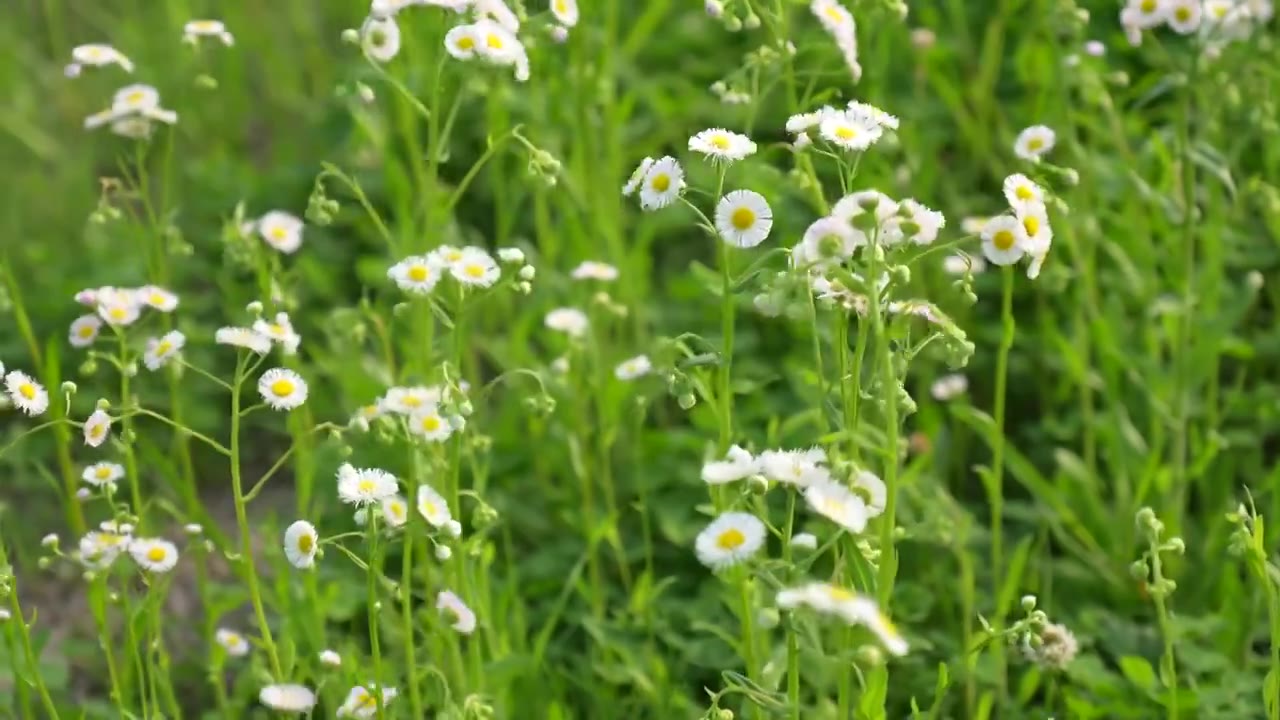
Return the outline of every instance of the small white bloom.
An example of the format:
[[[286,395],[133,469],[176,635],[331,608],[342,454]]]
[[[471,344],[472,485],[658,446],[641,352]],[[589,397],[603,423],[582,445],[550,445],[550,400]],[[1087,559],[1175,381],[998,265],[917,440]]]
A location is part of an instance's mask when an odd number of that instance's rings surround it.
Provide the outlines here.
[[[865,529],[869,515],[867,506],[863,499],[843,486],[832,481],[809,486],[805,491],[806,502],[815,511],[851,532],[860,533]]]
[[[185,336],[180,331],[171,331],[158,338],[148,339],[142,361],[148,370],[154,371],[166,364],[168,360],[181,351],[185,344]]]
[[[90,569],[103,569],[110,566],[123,551],[128,548],[131,539],[128,534],[110,531],[90,531],[79,540],[79,553],[81,562]]]
[[[47,548],[57,547],[60,541],[59,536],[55,533],[49,533],[44,536],[41,541],[41,546]]]
[[[34,416],[42,414],[48,409],[49,401],[48,393],[45,388],[24,372],[15,370],[9,372],[5,377],[6,392],[14,405],[28,415]]]
[[[331,649],[327,649],[319,653],[319,661],[324,665],[331,667],[340,667],[342,663],[342,659],[339,653]]]
[[[435,402],[416,409],[409,417],[409,431],[429,442],[442,442],[450,437],[453,433],[455,428],[440,412]]]
[[[1171,0],[1168,4],[1166,21],[1170,29],[1180,34],[1190,34],[1199,29],[1203,15],[1203,9],[1200,0]]]
[[[319,546],[319,538],[317,530],[309,521],[299,520],[293,523],[285,530],[283,543],[284,551],[289,563],[297,568],[304,569],[313,567]]]
[[[272,321],[261,319],[256,320],[251,327],[253,331],[281,345],[286,356],[296,354],[302,338],[295,330],[286,312],[279,312]]]
[[[132,290],[112,288],[99,288],[97,295],[97,314],[110,325],[122,327],[130,325],[140,317],[141,303],[137,293]]]
[[[887,500],[887,486],[878,476],[871,472],[863,470],[856,473],[852,479],[852,488],[855,494],[861,496],[866,506],[867,512],[869,518],[877,517],[883,513]]]
[[[729,447],[725,460],[715,460],[704,463],[701,473],[703,481],[712,485],[726,484],[744,479],[758,471],[758,463],[751,453],[737,445]]]
[[[622,194],[628,197],[634,194],[652,166],[656,160],[650,157],[645,157],[633,172],[628,181],[622,188]]]
[[[452,556],[452,549],[446,545],[437,545],[434,550],[434,554],[439,561],[448,561]]]
[[[1169,12],[1170,0],[1130,0],[1121,15],[1121,22],[1125,25],[1131,25],[1139,30],[1152,28],[1166,21]]]
[[[906,213],[906,217],[901,219],[894,225],[894,229],[912,243],[919,245],[929,245],[935,241],[940,231],[945,225],[945,216],[940,212],[931,209],[912,199],[905,199],[899,205],[899,213]]]
[[[381,503],[381,511],[383,519],[387,527],[394,528],[398,528],[403,527],[408,518],[408,512],[407,503],[403,497],[399,495],[395,495],[385,499]]]
[[[183,36],[184,42],[195,44],[203,37],[209,37],[216,38],[226,46],[233,46],[234,38],[226,28],[223,22],[216,20],[191,20],[184,25]]]
[[[800,450],[772,450],[761,453],[759,457],[759,469],[767,477],[775,481],[803,488],[831,481],[830,471],[825,467],[826,453],[819,447]]]
[[[655,161],[643,177],[640,195],[640,202],[643,209],[649,211],[665,208],[676,201],[685,186],[683,169],[674,158],[667,156]]]
[[[419,485],[417,493],[417,510],[427,522],[434,527],[439,528],[447,525],[453,521],[447,502],[441,495],[428,485]]]
[[[264,355],[270,352],[272,344],[270,339],[248,328],[240,327],[224,327],[217,330],[215,334],[215,343],[223,345],[227,345],[247,349],[258,354]]]
[[[472,0],[472,4],[476,14],[483,19],[487,17],[513,34],[520,30],[520,22],[518,17],[506,4],[503,0]]]
[[[874,211],[878,226],[883,226],[899,212],[899,204],[891,198],[878,190],[862,190],[850,194],[842,198],[832,207],[831,216],[843,219],[852,223],[854,219],[870,211]]]
[[[849,590],[827,583],[812,582],[796,587],[784,589],[777,594],[776,601],[780,608],[789,609],[804,607],[839,618],[849,625],[859,625],[868,628],[891,654],[900,656],[908,652],[908,645],[896,628],[880,610],[874,601]]]
[[[816,536],[811,533],[799,533],[792,537],[790,543],[791,547],[800,549],[811,550],[816,549],[818,544]]]
[[[640,355],[624,361],[615,367],[615,377],[620,380],[627,381],[634,380],[644,376],[650,373],[652,369],[652,364],[647,355]]]
[[[394,58],[399,52],[401,44],[401,34],[399,26],[393,18],[367,18],[361,29],[361,40],[364,51],[369,57],[378,62],[385,63]]]
[[[377,716],[379,701],[384,709],[398,694],[395,688],[387,687],[381,688],[378,695],[373,694],[363,686],[356,686],[351,689],[343,703],[337,711],[337,718],[350,717],[359,720],[368,720]]]
[[[109,435],[112,422],[110,417],[106,411],[99,409],[93,412],[86,420],[83,427],[84,443],[91,447],[100,447]]]
[[[735,512],[727,512],[714,519],[697,537],[695,545],[696,555],[701,563],[715,570],[732,566],[748,559],[761,549],[764,543],[766,532],[764,525],[756,516],[747,513]]]
[[[173,569],[178,559],[178,550],[172,543],[162,539],[144,539],[134,539],[129,545],[129,551],[135,562],[144,570],[155,573],[166,573]]]
[[[398,483],[394,476],[380,469],[357,469],[348,464],[344,464],[338,470],[338,493],[342,502],[361,506],[372,505],[392,496],[398,492]]]
[[[221,646],[228,656],[233,657],[242,657],[247,655],[250,651],[250,645],[244,636],[238,632],[224,628],[218,628],[215,633],[215,641]]]
[[[900,124],[899,118],[873,105],[855,100],[847,103],[847,112],[868,118],[884,129],[897,130]]]
[[[516,80],[522,82],[528,79],[529,72],[527,50],[512,30],[498,23],[482,19],[473,26],[473,30],[478,36],[477,51],[481,58],[495,65],[514,67]]]
[[[467,24],[453,27],[446,33],[445,40],[446,49],[455,59],[468,60],[474,57],[478,52],[477,48],[483,40],[475,25]]]
[[[1056,135],[1053,130],[1043,125],[1035,125],[1021,131],[1015,141],[1014,150],[1017,156],[1026,160],[1037,161],[1044,155],[1053,149],[1056,142]]]
[[[758,193],[748,190],[736,190],[727,194],[718,202],[715,213],[715,223],[718,231],[725,242],[740,248],[751,248],[757,246],[767,238],[773,225],[772,211],[766,200]]]
[[[819,134],[828,142],[844,150],[851,151],[863,151],[879,140],[883,133],[882,127],[869,117],[856,113],[831,113],[820,122]]]
[[[92,345],[98,337],[102,322],[97,315],[82,315],[72,322],[69,329],[69,342],[73,347],[82,348]]]
[[[127,72],[133,72],[135,66],[127,57],[111,45],[95,43],[80,45],[72,49],[72,63],[65,69],[69,78],[79,75],[82,66],[101,67],[109,65],[117,65]]]
[[[792,265],[798,269],[812,269],[840,263],[852,257],[857,248],[866,245],[868,241],[865,233],[855,228],[845,219],[833,216],[827,216],[814,221],[806,230],[802,240],[792,251]]]
[[[256,230],[266,243],[275,249],[286,254],[291,254],[295,252],[301,247],[303,239],[304,224],[302,220],[287,212],[280,210],[273,210],[264,214],[256,223]]]
[[[501,262],[511,264],[520,263],[524,263],[525,259],[525,254],[520,248],[514,247],[505,247],[498,250],[498,258]]]
[[[1046,206],[1037,202],[1026,202],[1018,205],[1014,208],[1016,217],[1023,229],[1025,237],[1024,242],[1024,247],[1027,253],[1034,256],[1043,255],[1047,253],[1052,243],[1053,233],[1050,225]]]
[[[295,713],[306,713],[312,710],[316,704],[317,700],[315,693],[307,687],[299,684],[273,684],[265,687],[260,691],[259,700],[264,706],[280,712]]]
[[[276,410],[291,410],[300,406],[306,401],[308,394],[308,387],[306,382],[297,372],[284,368],[273,368],[263,373],[258,383],[258,389],[265,402],[272,408]]]
[[[196,523],[188,523],[183,526],[184,531],[189,535],[197,536],[203,534],[203,526]]]
[[[1026,203],[1044,203],[1044,192],[1042,188],[1025,175],[1019,173],[1007,176],[1003,183],[1003,193],[1011,208]]]
[[[462,526],[458,521],[450,519],[444,525],[445,532],[451,537],[457,538],[461,536],[462,532]]]
[[[1001,215],[989,220],[983,228],[982,237],[982,248],[987,260],[996,266],[1006,266],[1018,262],[1026,252],[1026,232],[1021,222],[1015,217],[1008,215]]]
[[[967,376],[958,373],[944,376],[936,380],[931,386],[931,395],[936,399],[944,402],[958,397],[966,392],[968,387]]]
[[[124,468],[119,464],[108,462],[98,462],[86,467],[81,476],[83,481],[90,485],[97,487],[102,487],[113,484],[124,476]]]
[[[465,285],[479,287],[490,287],[499,279],[501,272],[498,264],[488,252],[476,247],[467,247],[462,250],[459,259],[450,266],[450,271],[454,278]]]
[[[471,634],[476,626],[476,617],[473,611],[454,593],[446,590],[438,593],[436,607],[451,621],[451,625],[454,629],[463,634]]]
[[[138,302],[163,312],[171,312],[176,309],[179,303],[179,297],[165,288],[153,285],[149,285],[136,289],[135,296]]]
[[[389,389],[381,402],[382,409],[394,413],[405,415],[410,415],[422,409],[436,405],[443,400],[442,391],[437,387],[413,386],[397,386]]]
[[[589,326],[589,321],[585,313],[575,308],[559,308],[549,312],[546,316],[544,322],[547,328],[564,333],[576,338],[581,337],[585,334]]]
[[[619,275],[618,269],[611,265],[605,263],[593,261],[583,261],[573,270],[571,275],[574,280],[584,280],[589,279],[607,282],[611,282],[617,279]]]
[[[552,13],[558,22],[566,28],[572,28],[579,22],[579,10],[577,0],[550,0],[550,6]]]
[[[690,151],[697,152],[719,162],[731,162],[741,160],[755,153],[757,149],[756,143],[746,136],[720,128],[712,128],[698,133],[690,138],[688,145]]]

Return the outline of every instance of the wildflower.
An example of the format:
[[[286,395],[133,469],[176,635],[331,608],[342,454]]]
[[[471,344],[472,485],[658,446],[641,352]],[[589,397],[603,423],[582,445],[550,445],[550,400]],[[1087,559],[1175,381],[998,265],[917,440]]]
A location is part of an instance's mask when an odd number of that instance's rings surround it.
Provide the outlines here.
[[[97,487],[113,486],[115,482],[124,476],[124,468],[117,463],[105,462],[98,462],[86,467],[81,476],[83,481],[90,485]]]
[[[968,384],[967,377],[962,374],[950,374],[936,380],[931,386],[931,396],[940,401],[947,401],[955,398],[963,394],[967,391]]]
[[[483,40],[474,25],[467,24],[453,27],[445,35],[445,46],[450,55],[457,59],[468,60],[474,57],[477,53],[477,47]]]
[[[605,263],[593,261],[583,261],[571,272],[571,277],[576,280],[584,280],[588,279],[609,282],[616,280],[619,275],[618,269],[611,265]]]
[[[32,416],[43,414],[48,409],[49,399],[47,390],[28,375],[21,371],[14,370],[9,372],[5,377],[5,383],[6,391],[13,404],[25,413]]]
[[[550,0],[550,6],[552,14],[561,25],[567,28],[572,28],[579,22],[579,10],[577,0]]]
[[[945,216],[940,212],[931,209],[912,199],[904,199],[899,205],[899,220],[893,224],[894,231],[917,245],[929,245],[935,241],[940,231],[945,225]],[[905,219],[901,216],[905,212]]]
[[[512,30],[498,23],[487,20],[481,20],[472,27],[477,36],[477,53],[485,60],[498,66],[514,66],[516,80],[522,82],[528,79],[529,70],[527,51]]]
[[[877,517],[883,513],[887,500],[887,486],[876,474],[864,470],[856,473],[852,480],[853,491],[863,498],[869,518]]]
[[[112,420],[105,410],[99,409],[93,412],[85,422],[83,428],[84,443],[91,447],[100,447],[109,435]]]
[[[403,527],[407,520],[408,515],[407,508],[407,504],[404,498],[399,495],[396,495],[382,500],[380,506],[383,518],[388,527],[395,528]]]
[[[331,667],[340,667],[342,663],[342,659],[338,652],[331,649],[326,649],[319,653],[319,661],[324,665]]]
[[[769,479],[803,488],[831,481],[830,471],[823,465],[826,461],[826,452],[819,447],[802,450],[774,450],[762,452],[759,458],[760,471]]]
[[[819,132],[823,139],[839,148],[850,151],[862,151],[874,144],[883,134],[881,127],[871,119],[858,113],[837,113],[828,114],[820,123]]]
[[[476,14],[483,19],[490,19],[510,32],[515,34],[520,28],[519,18],[510,9],[503,0],[472,0]]]
[[[653,163],[643,176],[640,198],[641,206],[644,210],[650,211],[664,208],[676,201],[684,187],[684,173],[680,165],[674,158],[666,156]]]
[[[786,131],[794,135],[803,135],[814,128],[818,128],[825,119],[832,116],[841,115],[840,111],[828,105],[823,107],[816,111],[796,114],[789,117],[785,126]]]
[[[1020,173],[1010,175],[1003,181],[1003,194],[1012,208],[1024,203],[1044,203],[1044,192],[1042,188],[1026,176]]]
[[[1166,21],[1170,29],[1180,34],[1189,34],[1196,31],[1200,26],[1202,18],[1202,6],[1200,0],[1171,0],[1168,5]]]
[[[382,402],[382,407],[386,410],[397,414],[409,415],[423,408],[437,404],[443,399],[440,389],[436,387],[413,386],[409,387],[398,386],[389,388]]]
[[[869,629],[891,654],[900,656],[906,654],[908,645],[901,635],[872,599],[864,597],[846,589],[826,583],[813,582],[779,591],[775,599],[780,608],[789,609],[808,607],[821,613],[836,616],[851,625],[860,625]]]
[[[473,611],[454,593],[446,590],[438,593],[436,607],[452,621],[452,628],[463,634],[471,634],[476,626],[476,617]]]
[[[831,216],[843,219],[850,222],[869,211],[873,211],[878,225],[883,225],[899,212],[899,204],[888,196],[878,190],[865,190],[852,193],[842,198],[832,207]]]
[[[276,410],[291,410],[300,406],[306,401],[308,393],[308,386],[304,379],[294,371],[283,368],[273,368],[263,373],[258,382],[258,389],[267,405]]]
[[[280,210],[271,210],[256,221],[256,230],[266,243],[275,249],[286,254],[292,254],[300,248],[303,240],[304,223],[301,219],[287,212]]]
[[[1042,203],[1028,202],[1022,203],[1015,207],[1015,215],[1025,234],[1024,247],[1027,253],[1035,256],[1047,253],[1051,244],[1053,235],[1047,214],[1047,209]]]
[[[294,713],[307,713],[313,709],[317,701],[315,693],[307,687],[299,684],[273,684],[265,687],[260,691],[259,698],[261,704],[273,710]]]
[[[589,321],[585,313],[575,308],[559,308],[549,312],[545,317],[544,322],[547,328],[564,333],[575,338],[580,338],[585,334],[589,326]]]
[[[370,16],[377,18],[384,18],[393,16],[401,10],[416,4],[420,4],[421,0],[371,0]]]
[[[701,563],[715,570],[726,568],[747,560],[763,546],[766,534],[764,525],[755,515],[739,512],[727,512],[716,518],[697,536],[695,544],[696,555]]]
[[[437,559],[443,562],[449,560],[452,556],[452,551],[450,547],[446,545],[436,545],[434,551],[434,553]]]
[[[626,381],[638,379],[650,373],[652,369],[652,364],[647,355],[640,355],[624,361],[615,367],[615,377],[620,380]]]
[[[812,14],[817,17],[836,44],[855,82],[861,78],[862,70],[858,58],[858,49],[856,33],[856,24],[851,13],[835,0],[812,0],[810,7]]]
[[[317,530],[309,521],[299,520],[292,523],[286,530],[284,534],[284,552],[290,564],[299,569],[313,568],[319,545],[319,538]]]
[[[110,325],[120,327],[127,326],[133,323],[139,318],[141,306],[137,295],[134,291],[110,288],[101,288],[97,296],[98,302],[97,309],[98,315]]]
[[[104,67],[110,65],[117,65],[127,72],[132,73],[134,69],[133,63],[122,53],[110,45],[94,43],[77,46],[71,50],[72,62],[65,67],[65,74],[69,77],[77,77],[84,66],[97,67]]]
[[[387,63],[396,56],[400,50],[401,38],[400,28],[393,18],[368,18],[361,29],[361,38],[363,51],[372,59],[381,63]]]
[[[1085,53],[1093,57],[1101,57],[1105,55],[1106,51],[1106,46],[1101,42],[1097,40],[1089,40],[1084,45]]]
[[[450,422],[441,415],[435,402],[416,409],[409,417],[409,428],[410,432],[430,442],[442,442],[450,437],[454,430]]]
[[[418,487],[417,496],[417,510],[427,522],[434,527],[439,528],[446,525],[452,521],[450,510],[444,498],[430,486],[424,484]]]
[[[249,328],[237,327],[224,327],[217,330],[215,334],[215,343],[223,345],[228,345],[246,349],[256,353],[264,355],[271,351],[271,340]]]
[[[1015,141],[1014,150],[1017,156],[1026,160],[1037,161],[1044,155],[1053,149],[1056,141],[1056,136],[1053,130],[1043,125],[1035,125],[1021,131]]]
[[[81,562],[91,569],[103,569],[111,565],[120,554],[129,546],[130,538],[127,533],[111,531],[89,531],[79,540],[79,550]]]
[[[143,363],[148,370],[154,371],[166,364],[168,360],[175,356],[185,346],[185,336],[180,331],[171,331],[158,338],[148,339],[143,357]]]
[[[1164,22],[1168,15],[1170,0],[1130,0],[1121,13],[1121,22],[1126,26],[1130,25],[1139,30],[1152,28]]]
[[[479,248],[469,247],[462,250],[460,258],[450,268],[451,273],[458,281],[467,286],[490,287],[499,279],[501,272],[497,262],[485,251]]]
[[[203,534],[203,526],[196,523],[188,523],[183,526],[184,532],[190,535],[197,536]]]
[[[811,485],[805,490],[805,499],[810,508],[849,531],[860,534],[865,528],[869,517],[868,508],[862,498],[843,486],[833,482],[824,482]]]
[[[811,533],[800,533],[793,536],[790,541],[790,546],[798,549],[813,550],[817,548],[817,537]]]
[[[758,463],[751,453],[737,445],[729,447],[725,460],[715,460],[704,463],[701,473],[703,481],[712,485],[724,484],[741,480],[755,473],[758,468]]]
[[[224,628],[218,628],[215,633],[215,640],[223,649],[228,656],[233,657],[242,657],[247,655],[250,651],[250,646],[247,640],[238,632]]]
[[[152,86],[141,84],[134,84],[122,88],[113,95],[112,104],[109,109],[94,114],[85,119],[84,125],[86,129],[94,129],[103,125],[129,119],[140,119],[146,121],[154,121],[172,124],[177,121],[177,114],[160,106],[159,92]]]
[[[512,247],[507,247],[498,249],[498,258],[501,262],[515,264],[520,263],[524,263],[525,259],[525,254],[520,248]]]
[[[272,341],[280,343],[285,354],[290,355],[296,354],[302,338],[294,329],[286,312],[278,312],[272,322],[261,319],[256,320],[251,327],[253,331]]]
[[[234,45],[234,39],[231,33],[227,31],[224,23],[217,20],[191,20],[184,25],[183,36],[183,41],[194,45],[203,37],[212,37],[217,39],[227,46]]]
[[[645,157],[633,172],[628,181],[622,188],[622,194],[628,197],[634,194],[634,193],[646,176],[649,170],[656,161],[650,157]]]
[[[982,234],[983,241],[982,248],[987,260],[995,265],[1004,266],[1018,262],[1026,252],[1026,232],[1023,225],[1016,217],[1003,215],[991,219],[984,227]]]
[[[688,144],[689,150],[702,154],[716,161],[726,163],[741,160],[755,153],[757,149],[756,143],[746,136],[720,128],[712,128],[698,133],[690,138]]]
[[[97,315],[82,315],[71,323],[69,331],[69,342],[73,347],[82,348],[92,345],[98,336],[102,323]]]
[[[361,720],[367,720],[375,717],[379,706],[379,698],[361,685],[351,689],[343,703],[337,711],[337,717],[349,717]],[[385,687],[380,689],[380,701],[381,707],[385,708],[398,694],[395,688]]]
[[[338,469],[338,491],[340,498],[344,503],[362,506],[378,503],[384,499],[393,495],[398,491],[398,483],[394,476],[380,469],[356,469],[347,463]]]
[[[1061,671],[1066,668],[1078,653],[1079,645],[1074,635],[1066,626],[1056,623],[1045,624],[1039,632],[1036,643],[1032,644],[1030,634],[1024,639],[1023,651],[1025,656],[1034,663],[1048,669]]]
[[[717,205],[715,213],[715,224],[723,240],[738,248],[752,248],[763,242],[768,236],[773,225],[772,211],[764,197],[754,191],[746,190],[735,190],[725,195]]]
[[[129,551],[135,562],[144,570],[155,573],[166,573],[173,569],[178,559],[178,550],[172,543],[162,539],[135,539],[129,545]]]

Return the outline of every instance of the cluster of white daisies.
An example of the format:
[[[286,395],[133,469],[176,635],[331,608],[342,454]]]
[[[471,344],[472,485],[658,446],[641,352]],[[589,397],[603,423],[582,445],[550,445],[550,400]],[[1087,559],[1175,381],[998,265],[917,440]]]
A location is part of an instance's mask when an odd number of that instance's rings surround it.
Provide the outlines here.
[[[119,557],[127,554],[141,571],[154,574],[168,573],[174,568],[179,558],[179,552],[175,544],[162,538],[135,537],[133,524],[105,521],[99,524],[99,529],[89,531],[79,539],[77,549],[72,557],[90,571],[102,571],[112,566]],[[58,536],[51,534],[42,539],[42,546],[60,555]]]
[[[456,432],[460,432],[466,425],[465,415],[470,413],[471,407],[465,395],[469,388],[467,382],[461,381],[456,388],[441,386],[395,386],[388,389],[384,395],[359,410],[352,419],[352,425],[366,432],[370,423],[380,418],[388,418],[397,423],[403,423],[409,433],[427,442],[436,443],[445,441]]]
[[[405,292],[416,295],[430,294],[444,275],[448,274],[464,287],[477,288],[487,288],[493,286],[501,277],[502,273],[499,262],[521,265],[517,273],[516,289],[524,293],[531,291],[531,283],[536,274],[535,268],[525,263],[524,253],[518,248],[503,248],[498,251],[498,260],[482,248],[471,246],[461,248],[443,245],[423,255],[415,255],[404,258],[390,267],[386,276]]]
[[[735,444],[724,459],[705,462],[701,478],[711,486],[744,481],[782,484],[802,493],[810,510],[836,524],[842,531],[858,534],[865,530],[869,519],[879,516],[884,510],[887,494],[886,486],[875,474],[861,470],[853,472],[848,484],[837,480],[827,462],[827,454],[820,448],[765,451],[756,456]],[[908,649],[906,643],[872,601],[847,590],[825,583],[809,583],[779,592],[776,601],[779,607],[789,609],[804,606],[872,630],[891,653],[902,654]],[[717,571],[740,564],[752,558],[764,547],[769,530],[760,518],[750,513],[729,510],[716,517],[695,539],[695,552],[700,562]],[[817,537],[802,532],[791,539],[793,548],[816,549]]]
[[[857,152],[865,150],[882,138],[885,132],[898,130],[899,122],[897,117],[875,106],[855,100],[848,103],[844,110],[825,106],[816,111],[794,115],[789,118],[785,129],[794,136],[793,149],[800,150],[813,143],[814,138],[812,134],[816,129],[818,137],[838,151]]]
[[[1026,257],[1032,258],[1027,272],[1029,279],[1037,277],[1052,244],[1053,233],[1049,220],[1044,189],[1023,174],[1014,174],[1006,178],[1003,184],[1003,192],[1009,204],[1009,212],[989,219],[982,228],[982,246],[985,257],[993,264],[1002,266],[1011,265]]]
[[[855,83],[861,78],[862,70],[858,58],[858,47],[856,35],[856,24],[851,12],[835,0],[811,0],[810,9],[836,43]]]
[[[1199,32],[1206,42],[1208,52],[1217,52],[1228,42],[1247,38],[1255,28],[1271,20],[1274,15],[1273,0],[1128,0],[1120,11],[1120,21],[1130,45],[1141,45],[1144,31],[1164,26],[1179,34],[1187,35]]]

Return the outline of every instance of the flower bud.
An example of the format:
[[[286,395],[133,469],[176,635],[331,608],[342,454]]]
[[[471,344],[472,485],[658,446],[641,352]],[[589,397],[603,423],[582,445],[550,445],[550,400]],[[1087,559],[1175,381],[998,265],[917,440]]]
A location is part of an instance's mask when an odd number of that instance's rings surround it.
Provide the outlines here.
[[[1037,598],[1033,595],[1028,594],[1021,598],[1021,606],[1024,612],[1030,613],[1036,609]]]
[[[530,265],[525,265],[520,270],[518,274],[520,279],[527,281],[532,281],[536,275],[536,270],[534,266]]]
[[[685,393],[678,396],[677,401],[680,408],[684,410],[688,410],[692,408],[696,405],[696,397],[691,393]]]
[[[451,548],[445,545],[437,545],[435,548],[435,555],[438,560],[443,561],[449,560],[452,556],[452,552]]]

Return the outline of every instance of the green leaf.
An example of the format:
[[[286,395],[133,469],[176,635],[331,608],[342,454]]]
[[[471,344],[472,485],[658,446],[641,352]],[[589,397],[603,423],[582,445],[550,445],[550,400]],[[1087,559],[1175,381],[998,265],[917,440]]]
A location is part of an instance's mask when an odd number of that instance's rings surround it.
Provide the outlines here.
[[[1124,656],[1119,659],[1119,665],[1122,672],[1128,680],[1146,692],[1150,693],[1154,691],[1157,685],[1157,679],[1156,674],[1149,661],[1144,658],[1136,656]]]

